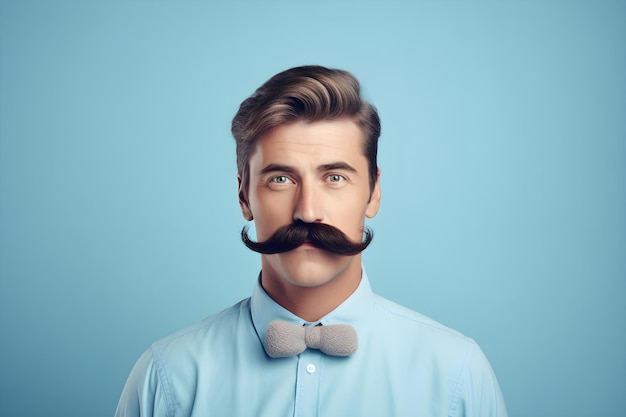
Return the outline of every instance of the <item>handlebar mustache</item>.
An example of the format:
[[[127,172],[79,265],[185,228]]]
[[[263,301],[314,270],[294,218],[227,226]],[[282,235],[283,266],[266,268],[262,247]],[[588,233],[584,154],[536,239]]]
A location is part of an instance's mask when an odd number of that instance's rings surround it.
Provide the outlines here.
[[[373,238],[373,231],[367,227],[364,227],[363,232],[364,236],[362,242],[352,242],[342,231],[335,227],[324,223],[306,223],[299,220],[278,228],[266,241],[256,242],[251,239],[248,234],[250,225],[247,225],[242,229],[241,236],[243,242],[249,249],[262,254],[276,254],[290,251],[298,247],[304,243],[308,242],[321,249],[335,254],[348,256],[355,255],[363,251],[371,242]]]

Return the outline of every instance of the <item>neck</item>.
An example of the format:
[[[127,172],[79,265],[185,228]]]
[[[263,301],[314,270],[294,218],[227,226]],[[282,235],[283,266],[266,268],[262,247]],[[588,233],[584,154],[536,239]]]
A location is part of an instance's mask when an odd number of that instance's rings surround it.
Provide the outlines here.
[[[360,254],[354,257],[344,270],[340,271],[336,276],[320,285],[310,286],[298,285],[275,273],[264,261],[261,278],[261,283],[264,289],[271,298],[288,311],[308,322],[316,322],[336,308],[355,292],[361,281],[361,258]]]

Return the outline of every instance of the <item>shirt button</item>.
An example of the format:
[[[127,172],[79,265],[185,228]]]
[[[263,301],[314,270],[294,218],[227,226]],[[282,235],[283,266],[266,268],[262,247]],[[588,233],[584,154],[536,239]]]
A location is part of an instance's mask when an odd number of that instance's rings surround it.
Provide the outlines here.
[[[306,369],[307,373],[312,374],[316,371],[316,368],[314,364],[308,364],[306,367]]]

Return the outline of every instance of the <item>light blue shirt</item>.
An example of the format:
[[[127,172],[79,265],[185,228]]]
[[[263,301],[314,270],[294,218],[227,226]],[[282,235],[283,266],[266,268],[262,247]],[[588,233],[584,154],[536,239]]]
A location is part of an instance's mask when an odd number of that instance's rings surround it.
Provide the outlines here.
[[[364,271],[359,287],[345,302],[318,322],[308,323],[281,307],[269,297],[258,281],[251,297],[223,311],[185,328],[153,344],[139,359],[128,378],[118,405],[116,416],[220,417],[229,416],[282,417],[334,416],[383,417],[393,416],[506,417],[507,413],[497,381],[485,356],[474,341],[426,317],[373,294]],[[294,357],[272,359],[264,351],[266,325],[277,319],[304,325],[345,323],[353,326],[358,333],[359,345],[357,352],[349,357],[332,357],[311,348]]]

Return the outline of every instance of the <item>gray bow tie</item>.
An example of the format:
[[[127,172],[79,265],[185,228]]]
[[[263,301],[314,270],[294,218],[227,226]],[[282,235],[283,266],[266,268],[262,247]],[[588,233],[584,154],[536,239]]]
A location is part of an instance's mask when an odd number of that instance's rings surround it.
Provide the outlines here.
[[[272,321],[268,326],[265,341],[265,348],[268,355],[274,358],[286,357],[296,355],[302,353],[307,347],[319,350],[326,354],[334,356],[349,356],[356,352],[358,345],[358,337],[354,328],[350,325],[342,324],[319,326],[303,326],[282,321]]]

